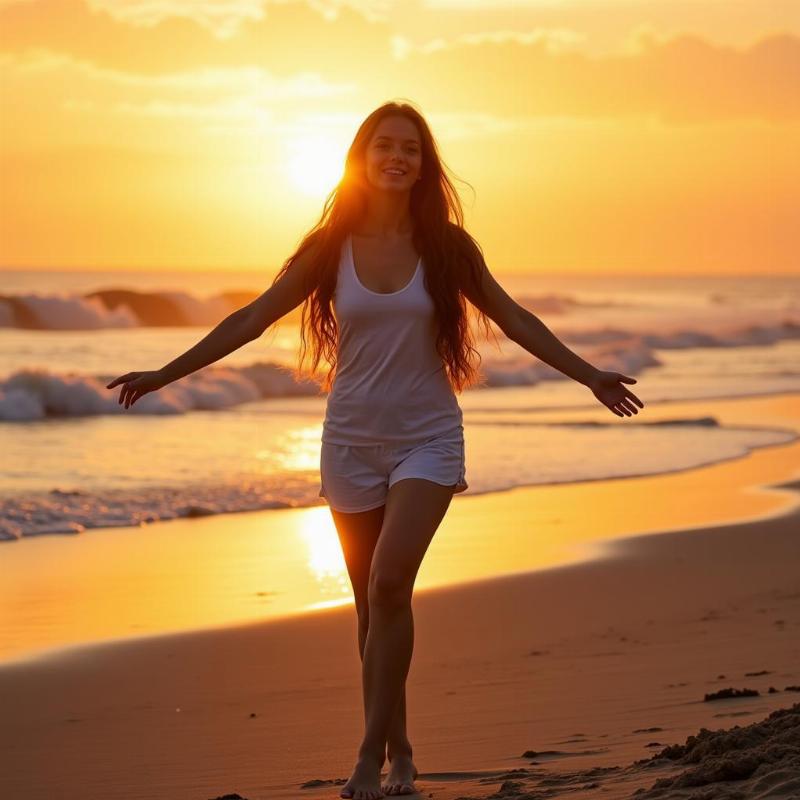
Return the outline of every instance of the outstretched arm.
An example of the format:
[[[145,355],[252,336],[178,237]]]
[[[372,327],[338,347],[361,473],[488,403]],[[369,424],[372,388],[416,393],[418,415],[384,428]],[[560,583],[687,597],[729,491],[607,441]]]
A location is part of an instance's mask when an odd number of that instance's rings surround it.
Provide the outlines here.
[[[218,324],[209,334],[187,351],[158,370],[126,373],[113,380],[106,388],[110,389],[122,383],[119,401],[126,408],[133,405],[138,398],[196,371],[222,358],[247,343],[261,336],[265,330],[301,303],[307,295],[307,280],[312,264],[312,256],[307,248],[292,263],[280,279],[253,302],[235,311]]]
[[[467,299],[495,322],[507,337],[541,360],[573,379],[591,389],[596,398],[618,416],[630,416],[639,412],[637,407],[644,408],[642,401],[623,385],[636,383],[636,379],[615,372],[599,370],[576,354],[560,341],[539,318],[521,306],[508,295],[493,277],[484,263],[482,270],[482,292],[476,291],[469,281],[464,281],[463,291]]]

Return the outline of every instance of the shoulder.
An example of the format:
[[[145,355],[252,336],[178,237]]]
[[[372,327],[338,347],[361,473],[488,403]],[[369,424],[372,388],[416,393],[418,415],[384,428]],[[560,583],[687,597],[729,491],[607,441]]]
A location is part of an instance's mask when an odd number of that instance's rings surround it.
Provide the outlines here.
[[[484,283],[484,276],[487,268],[482,250],[476,239],[462,227],[452,222],[448,222],[447,227],[446,239],[450,256],[452,260],[454,272],[460,288],[471,301]]]
[[[446,237],[449,244],[457,249],[458,255],[468,256],[476,252],[480,253],[480,248],[477,242],[465,228],[449,220],[446,227]]]
[[[467,231],[453,224],[451,234],[456,245],[456,272],[461,292],[477,309],[495,322],[507,335],[515,330],[517,323],[520,307],[495,279],[486,263],[483,253],[478,243]]]
[[[304,238],[295,254],[294,262],[300,262],[304,264],[312,264],[324,253],[326,238],[324,229],[316,229],[307,234]]]
[[[320,278],[320,270],[326,249],[325,235],[323,229],[317,229],[306,235],[289,263],[287,273],[292,273],[294,281],[304,286],[306,294],[310,293],[315,287]]]

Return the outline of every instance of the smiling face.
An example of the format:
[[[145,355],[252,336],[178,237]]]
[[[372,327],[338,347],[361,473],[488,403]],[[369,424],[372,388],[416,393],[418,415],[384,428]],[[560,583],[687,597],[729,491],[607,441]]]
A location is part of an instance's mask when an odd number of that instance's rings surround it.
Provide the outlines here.
[[[377,190],[396,192],[410,191],[416,183],[421,171],[422,159],[420,136],[415,124],[406,117],[395,115],[386,117],[379,123],[366,148],[365,157],[366,178],[369,184]]]

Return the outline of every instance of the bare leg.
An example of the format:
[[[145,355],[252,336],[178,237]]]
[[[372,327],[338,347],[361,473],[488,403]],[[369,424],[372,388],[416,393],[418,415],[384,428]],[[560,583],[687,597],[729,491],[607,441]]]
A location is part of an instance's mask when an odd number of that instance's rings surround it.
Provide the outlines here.
[[[413,750],[406,731],[406,711],[405,688],[404,684],[401,696],[393,716],[389,735],[387,739],[387,753],[390,764],[388,775],[381,785],[381,789],[386,795],[407,794],[414,793],[415,789],[413,783],[418,775],[418,771],[413,761]],[[368,633],[368,621],[364,625],[359,620],[359,651],[363,663],[364,649]]]
[[[379,773],[383,750],[392,726],[392,719],[399,704],[410,665],[414,635],[411,601],[415,579],[425,553],[451,501],[454,487],[446,487],[424,479],[411,478],[399,481],[389,490],[381,532],[372,560],[368,586],[369,626],[364,651],[362,670],[366,724],[365,734],[359,749],[357,771],[365,775]],[[404,774],[399,787],[387,780],[390,793],[410,793],[414,791],[412,778]],[[402,758],[398,755],[398,768],[402,771]]]
[[[368,584],[370,567],[383,522],[385,507],[381,507],[370,511],[348,514],[331,510],[354,592],[358,617],[358,640],[359,654],[363,663],[364,651],[369,627]],[[390,779],[393,785],[411,782],[418,774],[412,760],[412,748],[406,732],[405,686],[401,698],[392,718],[392,724],[387,740],[388,757],[392,765],[387,780],[381,789],[388,794]],[[343,797],[353,797],[349,782],[342,791]],[[385,761],[385,756],[381,757],[381,767]],[[365,719],[369,716],[365,707]]]
[[[402,689],[400,698],[392,718],[389,734],[387,738],[387,754],[390,762],[396,761],[398,757],[404,757],[411,761],[413,749],[407,734],[405,684]],[[360,620],[358,629],[359,649],[360,656],[363,664],[364,651],[368,634],[368,618],[364,625]],[[369,715],[365,712],[365,718]]]

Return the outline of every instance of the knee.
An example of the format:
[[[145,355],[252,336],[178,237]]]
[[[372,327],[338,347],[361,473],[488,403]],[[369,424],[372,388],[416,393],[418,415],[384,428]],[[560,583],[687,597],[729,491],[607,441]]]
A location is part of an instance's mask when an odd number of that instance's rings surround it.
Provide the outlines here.
[[[396,609],[410,604],[412,588],[407,581],[390,572],[374,571],[370,576],[368,592],[368,608]]]

